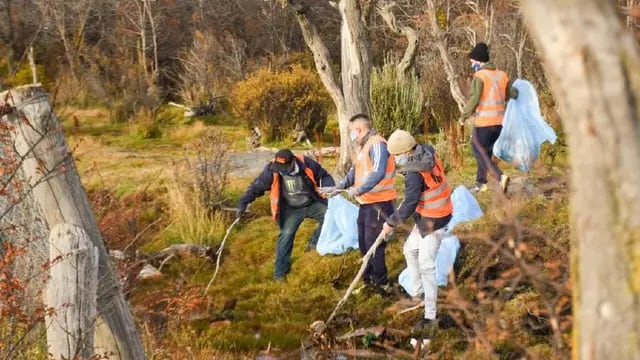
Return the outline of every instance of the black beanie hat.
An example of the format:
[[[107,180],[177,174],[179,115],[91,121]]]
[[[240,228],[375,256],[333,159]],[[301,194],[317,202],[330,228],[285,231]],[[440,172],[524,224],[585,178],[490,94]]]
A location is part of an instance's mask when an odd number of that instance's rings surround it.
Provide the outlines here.
[[[489,51],[488,47],[486,43],[480,42],[475,46],[469,54],[468,56],[470,59],[485,63],[489,61]]]

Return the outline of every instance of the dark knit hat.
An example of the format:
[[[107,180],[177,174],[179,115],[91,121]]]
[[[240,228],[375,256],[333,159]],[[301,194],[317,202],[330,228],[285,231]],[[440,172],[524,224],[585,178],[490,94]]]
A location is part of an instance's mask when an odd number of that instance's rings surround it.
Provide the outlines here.
[[[489,61],[489,52],[488,45],[485,43],[481,42],[476,45],[468,55],[470,59],[485,63]]]
[[[277,171],[285,171],[289,169],[293,160],[294,156],[290,150],[286,149],[283,149],[278,151],[275,155],[274,166]]]

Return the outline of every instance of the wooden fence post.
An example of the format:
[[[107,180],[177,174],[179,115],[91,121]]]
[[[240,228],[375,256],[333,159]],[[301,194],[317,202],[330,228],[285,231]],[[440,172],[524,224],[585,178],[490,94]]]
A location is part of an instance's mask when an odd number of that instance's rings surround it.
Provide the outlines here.
[[[122,293],[120,285],[116,277],[102,239],[87,196],[75,167],[71,152],[66,142],[59,122],[50,105],[48,95],[45,90],[38,86],[22,86],[0,93],[0,99],[7,99],[7,103],[16,110],[7,115],[14,128],[11,133],[18,155],[25,158],[21,167],[25,177],[33,188],[33,195],[36,203],[42,208],[45,221],[50,230],[59,224],[76,225],[84,230],[93,244],[98,250],[98,296],[97,300],[98,324],[96,332],[105,336],[96,336],[94,340],[96,346],[103,349],[110,354],[109,359],[117,359],[134,360],[145,359],[144,351],[128,304]]]
[[[97,316],[96,306],[97,296],[98,266],[98,248],[93,245],[87,233],[79,226],[64,224],[58,224],[52,230],[49,237],[50,249],[50,278],[45,290],[44,297],[45,306],[53,311],[46,318],[48,351],[54,359],[90,359],[94,354],[94,327]]]

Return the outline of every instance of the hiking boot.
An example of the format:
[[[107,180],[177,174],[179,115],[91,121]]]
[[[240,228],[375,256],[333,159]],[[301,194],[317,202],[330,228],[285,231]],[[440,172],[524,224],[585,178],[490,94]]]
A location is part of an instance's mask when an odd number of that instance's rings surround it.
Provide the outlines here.
[[[509,183],[510,179],[509,176],[502,174],[500,180],[500,187],[503,193],[506,193]]]
[[[389,297],[393,295],[393,290],[392,286],[388,284],[383,284],[385,285],[376,285],[372,288],[373,292],[378,294],[384,297]]]
[[[412,337],[424,339],[432,339],[435,335],[438,328],[437,320],[426,319],[422,318],[412,329]]]
[[[480,193],[485,192],[489,190],[489,188],[487,184],[477,184],[469,191],[474,192],[478,192]]]

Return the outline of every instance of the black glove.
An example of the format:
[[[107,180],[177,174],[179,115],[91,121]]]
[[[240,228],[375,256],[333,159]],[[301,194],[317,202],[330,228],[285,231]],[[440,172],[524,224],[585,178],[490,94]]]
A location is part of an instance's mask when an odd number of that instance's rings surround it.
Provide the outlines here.
[[[236,218],[239,219],[245,214],[246,210],[246,206],[242,205],[241,204],[238,208],[236,215]]]

